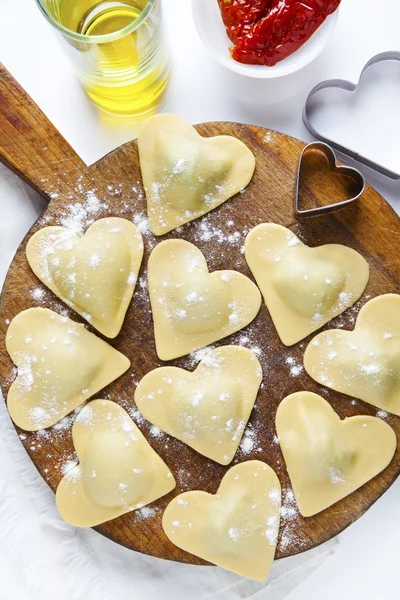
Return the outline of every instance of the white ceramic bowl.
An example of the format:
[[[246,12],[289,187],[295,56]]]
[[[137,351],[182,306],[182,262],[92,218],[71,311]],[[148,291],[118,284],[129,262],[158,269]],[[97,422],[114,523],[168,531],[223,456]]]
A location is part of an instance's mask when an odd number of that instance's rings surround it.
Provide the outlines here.
[[[192,9],[195,26],[203,43],[212,53],[220,64],[237,73],[250,77],[261,79],[271,79],[281,77],[295,72],[301,69],[311,62],[320,54],[327,44],[336,24],[338,16],[338,10],[328,17],[309,40],[299,49],[288,57],[272,67],[264,66],[243,64],[235,61],[230,57],[229,48],[233,45],[226,33],[217,0],[192,0]]]

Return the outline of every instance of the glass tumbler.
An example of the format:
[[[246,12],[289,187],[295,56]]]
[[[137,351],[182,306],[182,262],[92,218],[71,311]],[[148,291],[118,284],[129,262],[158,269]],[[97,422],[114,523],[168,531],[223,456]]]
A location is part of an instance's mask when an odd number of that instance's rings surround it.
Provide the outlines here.
[[[160,104],[169,79],[170,65],[169,55],[162,30],[161,0],[36,0],[41,12],[62,37],[65,49],[75,67],[79,80],[89,96],[99,108],[109,113],[141,118],[155,111]]]

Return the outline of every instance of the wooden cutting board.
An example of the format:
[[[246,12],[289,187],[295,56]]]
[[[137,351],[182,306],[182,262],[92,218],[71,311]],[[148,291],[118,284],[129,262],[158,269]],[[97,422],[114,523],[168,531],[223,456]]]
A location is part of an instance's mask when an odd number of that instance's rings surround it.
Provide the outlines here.
[[[84,216],[96,219],[111,215],[136,220],[144,230],[145,252],[139,283],[121,333],[111,344],[131,359],[132,369],[97,396],[112,399],[135,413],[133,395],[137,382],[148,372],[161,364],[156,356],[150,307],[146,285],[146,266],[150,250],[162,239],[180,237],[196,244],[204,253],[211,270],[234,268],[251,277],[241,250],[247,230],[262,222],[275,222],[289,227],[308,244],[343,243],[359,251],[370,263],[371,275],[367,290],[357,305],[329,324],[351,329],[360,306],[368,299],[379,294],[399,291],[400,267],[400,230],[398,217],[382,197],[369,185],[359,203],[335,214],[301,221],[294,218],[293,211],[297,166],[303,142],[267,129],[234,123],[209,123],[196,126],[201,135],[230,134],[244,141],[255,154],[257,162],[255,176],[247,189],[205,217],[161,238],[154,238],[146,229],[146,208],[141,179],[136,140],[124,145],[88,168],[34,103],[2,67],[0,71],[0,159],[50,201],[47,209],[22,242],[10,267],[0,300],[0,382],[5,397],[16,372],[4,348],[8,321],[23,310],[37,305],[65,311],[77,322],[81,318],[68,309],[40,284],[31,271],[25,257],[26,242],[33,233],[45,225],[84,222]],[[277,557],[289,556],[309,549],[333,537],[360,517],[392,484],[400,472],[400,446],[389,467],[376,478],[334,506],[311,518],[302,518],[297,512],[279,445],[275,441],[274,419],[277,406],[286,395],[299,390],[308,390],[323,394],[342,418],[360,414],[376,415],[377,410],[368,405],[323,388],[308,377],[302,368],[302,359],[307,340],[291,348],[282,346],[264,305],[257,318],[249,327],[219,343],[241,343],[257,351],[264,371],[264,382],[250,420],[252,435],[233,463],[255,458],[265,461],[275,469],[282,483],[285,510],[277,549]],[[133,414],[137,423],[153,447],[170,467],[177,481],[177,489],[151,506],[156,510],[132,512],[96,528],[100,533],[129,548],[162,558],[198,564],[206,563],[170,544],[161,526],[162,511],[173,496],[192,488],[215,492],[227,468],[208,460],[177,440],[157,432],[137,414]],[[44,434],[17,431],[32,461],[52,490],[56,489],[67,461],[76,459],[71,438],[72,417]],[[324,173],[317,160],[307,163],[307,179],[302,191],[304,204],[339,201],[343,190],[337,179]],[[186,357],[169,363],[192,370],[196,363],[194,357]],[[400,437],[400,417],[388,416],[387,421]]]

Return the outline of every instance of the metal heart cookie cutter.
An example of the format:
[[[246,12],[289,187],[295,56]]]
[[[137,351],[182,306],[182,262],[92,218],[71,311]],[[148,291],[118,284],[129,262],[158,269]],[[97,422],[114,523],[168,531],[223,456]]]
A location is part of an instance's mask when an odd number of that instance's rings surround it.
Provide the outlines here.
[[[391,179],[396,180],[400,180],[400,173],[386,167],[338,143],[331,139],[324,137],[312,124],[313,101],[316,94],[323,89],[332,88],[340,89],[348,92],[353,93],[357,90],[365,73],[369,68],[378,63],[389,61],[395,61],[400,62],[400,52],[390,51],[378,54],[369,60],[362,70],[358,83],[355,84],[347,80],[335,79],[323,81],[312,89],[308,96],[304,107],[303,116],[304,124],[312,135],[319,140],[331,146],[340,152],[352,158],[379,173]]]
[[[332,148],[327,144],[323,142],[313,142],[304,147],[300,156],[297,177],[296,193],[294,211],[295,216],[300,218],[307,217],[312,217],[319,216],[337,211],[345,208],[359,199],[365,189],[365,180],[363,176],[358,170],[348,166],[337,164],[336,156]],[[353,196],[350,198],[336,203],[323,206],[317,206],[313,208],[305,210],[301,210],[299,205],[300,199],[300,182],[304,158],[306,154],[311,151],[315,151],[322,152],[326,157],[329,163],[332,173],[349,177],[355,184]]]

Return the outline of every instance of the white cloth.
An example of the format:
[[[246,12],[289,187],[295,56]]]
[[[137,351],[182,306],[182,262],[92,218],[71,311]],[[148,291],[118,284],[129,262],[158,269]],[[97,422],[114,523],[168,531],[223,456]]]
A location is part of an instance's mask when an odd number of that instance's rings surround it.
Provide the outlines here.
[[[260,600],[281,600],[334,550],[335,541],[297,557],[276,561],[267,582],[259,583],[248,580],[216,567],[199,567],[164,561],[136,553],[119,546],[91,530],[72,528],[61,520],[55,507],[54,496],[36,470],[22,446],[9,418],[5,405],[0,403],[0,582],[5,579],[13,581],[13,590],[3,597],[0,583],[0,600],[52,600],[56,594],[58,600],[123,600],[139,599],[156,600],[208,600],[235,600],[241,598]],[[17,178],[0,165],[0,276],[2,280],[13,255],[24,234],[44,207],[43,200],[26,186],[21,186]]]

